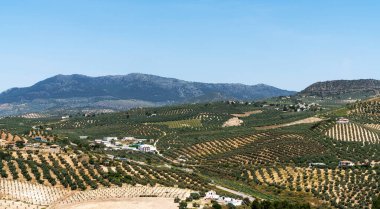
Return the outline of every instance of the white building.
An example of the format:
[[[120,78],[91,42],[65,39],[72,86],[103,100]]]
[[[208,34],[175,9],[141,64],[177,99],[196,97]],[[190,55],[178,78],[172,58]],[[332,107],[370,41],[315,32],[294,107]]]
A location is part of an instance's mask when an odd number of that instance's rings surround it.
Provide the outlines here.
[[[131,147],[127,145],[122,146],[122,149],[125,150],[131,150],[138,151],[138,149],[134,147]]]
[[[234,199],[230,202],[228,203],[230,203],[234,205],[234,206],[238,206],[242,205],[243,201],[242,200]]]
[[[327,165],[324,163],[309,163],[309,167],[324,167]]]
[[[141,145],[138,147],[138,151],[139,150],[143,152],[154,152],[156,151],[156,147],[152,146],[154,145],[149,145],[145,144],[143,145]]]
[[[218,195],[217,195],[215,191],[211,190],[212,191],[208,191],[205,196],[205,199],[217,200],[221,197]]]
[[[350,122],[349,119],[341,117],[342,118],[337,119],[336,123],[339,124],[348,124]]]
[[[137,139],[134,137],[123,137],[122,141],[134,141]]]
[[[115,141],[119,139],[116,137],[103,137],[103,141],[108,141],[109,142],[113,140],[115,140]]]
[[[211,200],[218,201],[218,202],[226,205],[230,203],[234,205],[234,206],[238,206],[242,205],[242,200],[234,199],[235,198],[226,197],[218,195],[217,195],[215,191],[211,190],[206,193],[205,198],[207,200]]]
[[[353,162],[349,161],[340,161],[338,165],[340,167],[351,167],[355,165]]]

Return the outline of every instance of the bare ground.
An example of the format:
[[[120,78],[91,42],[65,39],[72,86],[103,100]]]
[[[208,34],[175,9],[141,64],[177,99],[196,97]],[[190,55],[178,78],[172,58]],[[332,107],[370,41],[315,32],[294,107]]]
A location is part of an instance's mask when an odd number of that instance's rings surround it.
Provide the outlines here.
[[[223,124],[222,127],[228,127],[239,126],[244,122],[237,117],[234,117],[230,119]]]
[[[256,111],[252,111],[246,112],[242,114],[231,114],[232,116],[237,117],[247,117],[253,114],[256,114],[264,112],[261,110],[254,110]]]
[[[86,202],[67,205],[59,205],[59,209],[103,209],[107,208],[118,209],[156,209],[160,208],[171,209],[177,209],[179,204],[174,203],[174,199],[170,198],[159,198],[153,197],[155,198],[138,197],[140,198],[117,199],[111,200],[92,201]]]
[[[260,130],[266,130],[279,128],[284,127],[296,125],[303,124],[307,124],[319,122],[324,120],[323,119],[315,117],[311,117],[309,118],[308,118],[292,122],[283,124],[267,126],[258,127],[255,129]]]

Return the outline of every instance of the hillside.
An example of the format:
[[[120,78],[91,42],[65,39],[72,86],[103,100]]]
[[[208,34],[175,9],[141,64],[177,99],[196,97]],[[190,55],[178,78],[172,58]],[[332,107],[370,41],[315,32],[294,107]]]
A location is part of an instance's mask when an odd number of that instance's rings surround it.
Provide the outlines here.
[[[91,77],[80,75],[58,75],[39,82],[31,87],[23,88],[14,88],[0,94],[0,103],[7,103],[33,100],[38,99],[61,99],[79,97],[107,97],[115,99],[133,99],[154,102],[182,102],[198,98],[209,95],[218,94],[219,98],[234,99],[259,99],[283,95],[292,95],[294,92],[282,90],[274,87],[262,84],[250,86],[239,84],[214,84],[194,82],[189,82],[181,80],[150,75],[133,73],[123,76],[113,76]]]
[[[311,85],[302,91],[301,90],[300,95],[311,96],[320,96],[324,97],[329,96],[353,96],[360,95],[365,96],[378,95],[380,88],[380,81],[372,79],[361,79],[359,80],[339,80],[320,82],[315,83]]]
[[[267,205],[271,202],[284,201],[293,204],[308,204],[312,206],[286,208],[339,208],[344,209],[373,208],[372,203],[380,194],[380,125],[377,117],[379,110],[379,100],[374,99],[349,105],[342,105],[333,109],[307,109],[303,111],[291,110],[283,111],[283,105],[297,105],[298,101],[289,99],[287,104],[281,99],[271,105],[264,105],[263,101],[251,103],[211,102],[207,104],[184,104],[172,106],[145,108],[137,108],[122,112],[88,115],[73,115],[65,120],[55,117],[33,119],[12,117],[0,119],[0,138],[6,146],[0,149],[0,195],[25,204],[38,205],[48,208],[64,208],[68,204],[77,204],[86,205],[88,201],[116,201],[122,198],[147,197],[157,201],[162,197],[171,198],[171,203],[178,195],[183,201],[189,195],[186,191],[204,193],[212,189],[224,196],[241,199],[243,195],[258,199]],[[190,199],[187,204],[199,203],[201,208],[211,208],[210,199]],[[223,125],[235,117],[241,120],[240,124],[232,126]],[[235,209],[243,209],[248,207],[237,205]],[[147,152],[140,147],[152,147]],[[222,201],[223,209],[227,203]],[[24,141],[24,147],[20,141]]]

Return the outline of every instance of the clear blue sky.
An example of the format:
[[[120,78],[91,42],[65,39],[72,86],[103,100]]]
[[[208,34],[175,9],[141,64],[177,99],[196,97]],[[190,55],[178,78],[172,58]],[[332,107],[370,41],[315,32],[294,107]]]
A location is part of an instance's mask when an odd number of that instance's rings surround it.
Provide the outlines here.
[[[38,81],[57,74],[84,74],[93,76],[137,72],[153,74],[193,81],[210,82],[229,82],[249,84],[264,83],[291,90],[299,90],[316,81],[339,79],[373,78],[380,79],[380,1],[338,0],[293,1],[247,0],[133,0],[63,0],[59,1],[45,0],[1,0],[0,5],[0,91],[13,87],[29,86]]]

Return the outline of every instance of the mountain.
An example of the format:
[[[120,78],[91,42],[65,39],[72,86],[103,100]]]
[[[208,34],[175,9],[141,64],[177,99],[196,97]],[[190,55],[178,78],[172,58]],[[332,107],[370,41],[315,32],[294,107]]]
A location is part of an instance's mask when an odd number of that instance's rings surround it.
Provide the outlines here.
[[[314,83],[299,93],[300,95],[307,96],[323,96],[321,97],[336,96],[342,97],[346,96],[348,97],[355,96],[370,96],[377,95],[380,90],[380,81],[372,79],[361,79],[359,80],[337,80],[321,82]]]
[[[52,108],[59,106],[63,108],[67,106],[84,107],[90,107],[99,106],[105,108],[109,107],[114,110],[116,105],[119,109],[128,108],[142,104],[159,105],[190,102],[202,102],[232,99],[237,100],[254,100],[272,97],[293,95],[296,92],[279,89],[271,86],[262,84],[254,85],[232,84],[215,84],[195,82],[190,82],[177,79],[136,73],[118,76],[111,76],[91,77],[83,75],[58,75],[39,82],[30,87],[22,88],[12,88],[0,94],[0,104],[31,104],[35,107],[43,105],[41,109]],[[134,105],[128,105],[132,101]],[[21,105],[18,105],[19,110]]]

